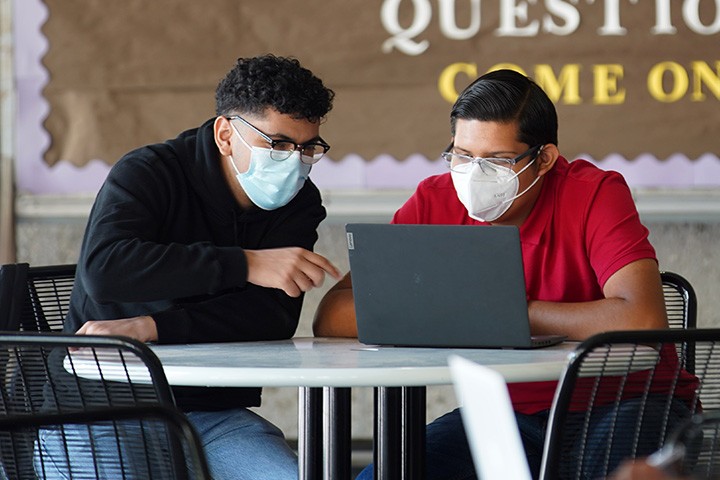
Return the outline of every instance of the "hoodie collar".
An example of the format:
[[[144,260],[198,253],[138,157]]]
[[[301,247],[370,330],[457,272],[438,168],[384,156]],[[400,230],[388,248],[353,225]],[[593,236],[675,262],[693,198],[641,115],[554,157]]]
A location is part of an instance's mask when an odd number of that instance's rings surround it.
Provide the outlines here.
[[[171,145],[177,153],[178,160],[191,182],[194,189],[202,199],[208,216],[224,224],[231,224],[237,221],[249,220],[264,213],[259,210],[243,210],[237,203],[223,174],[220,162],[222,158],[214,139],[214,126],[215,116],[205,122],[199,127],[182,133],[175,139],[170,141]]]

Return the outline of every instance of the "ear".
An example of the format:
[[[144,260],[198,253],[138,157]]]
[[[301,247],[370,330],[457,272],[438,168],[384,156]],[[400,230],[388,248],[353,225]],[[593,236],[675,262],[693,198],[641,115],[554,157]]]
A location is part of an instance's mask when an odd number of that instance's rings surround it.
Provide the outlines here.
[[[546,173],[552,169],[556,161],[560,154],[558,149],[556,145],[550,143],[545,145],[538,156],[536,160],[538,167],[538,176],[542,176]]]
[[[214,126],[214,140],[222,156],[228,156],[232,154],[232,148],[231,139],[233,134],[233,130],[229,120],[223,116],[219,116],[215,119]]]

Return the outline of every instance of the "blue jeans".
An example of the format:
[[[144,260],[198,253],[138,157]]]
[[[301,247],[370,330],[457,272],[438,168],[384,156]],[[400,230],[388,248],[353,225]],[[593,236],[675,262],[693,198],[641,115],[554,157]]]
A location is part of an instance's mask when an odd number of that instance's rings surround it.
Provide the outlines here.
[[[575,478],[575,472],[562,471],[564,465],[577,466],[580,462],[582,448],[582,464],[580,470],[580,478],[589,480],[608,477],[627,456],[626,452],[635,451],[637,457],[650,455],[661,446],[663,438],[673,431],[681,422],[691,416],[691,412],[684,402],[674,398],[668,409],[665,395],[649,396],[642,412],[642,421],[637,437],[629,433],[623,434],[622,428],[616,425],[632,425],[634,430],[643,407],[640,399],[624,400],[616,411],[610,406],[598,408],[590,417],[589,432],[584,447],[575,439],[580,438],[581,420],[573,421],[569,418],[564,427],[566,445],[571,445],[564,454],[560,466],[560,478],[570,477]],[[667,414],[667,425],[663,432],[662,427]],[[539,470],[539,462],[535,471],[531,465],[534,476]],[[523,435],[523,442],[526,446],[526,439]]]
[[[455,409],[432,422],[426,428],[426,480],[440,479],[445,480],[476,480],[477,477],[462,422],[459,409]],[[369,465],[357,476],[357,480],[373,480],[373,465]]]
[[[477,478],[462,422],[460,410],[456,409],[436,419],[428,425],[426,431],[426,480],[473,480]],[[590,422],[590,431],[585,447],[586,460],[583,469],[583,478],[592,479],[604,477],[603,465],[604,453],[608,443],[608,428],[611,422],[610,407],[606,407],[593,416]],[[534,415],[525,415],[516,412],[516,418],[528,462],[533,478],[539,478],[549,412],[544,411]],[[661,419],[664,415],[664,400],[659,399],[655,403],[651,397],[645,408],[645,422],[641,431],[638,455],[648,455],[656,449],[660,433],[655,425],[660,425],[660,421],[655,422],[652,418]],[[623,453],[631,450],[632,435],[616,434],[610,456],[609,474],[623,459]],[[674,399],[670,409],[670,419],[667,433],[671,432],[673,427],[691,414],[684,403]],[[629,400],[623,402],[619,414],[619,418],[637,418],[639,409],[639,401]],[[373,466],[369,465],[358,475],[357,480],[371,480],[373,476]],[[576,450],[569,455],[578,455]],[[644,444],[642,439],[648,439]]]
[[[162,433],[142,430],[136,422],[116,422],[115,427],[107,425],[94,425],[90,427],[79,425],[64,429],[64,438],[60,429],[44,429],[39,432],[39,444],[35,446],[43,455],[35,455],[35,467],[37,472],[44,472],[45,478],[61,480],[90,474],[94,476],[96,467],[100,469],[98,478],[110,478],[141,479],[149,478],[156,465],[151,464],[153,458],[167,458],[166,439]],[[212,475],[215,480],[233,479],[252,480],[298,479],[297,456],[287,444],[281,431],[274,425],[248,409],[239,408],[214,412],[190,412],[186,415],[200,436]],[[142,452],[134,451],[128,444],[120,444],[116,441],[115,428],[123,430],[121,438],[135,438],[143,434]],[[126,471],[120,472],[118,455],[130,460],[124,462]],[[64,441],[71,441],[70,454],[65,454]],[[103,457],[110,461],[94,463],[94,458]]]

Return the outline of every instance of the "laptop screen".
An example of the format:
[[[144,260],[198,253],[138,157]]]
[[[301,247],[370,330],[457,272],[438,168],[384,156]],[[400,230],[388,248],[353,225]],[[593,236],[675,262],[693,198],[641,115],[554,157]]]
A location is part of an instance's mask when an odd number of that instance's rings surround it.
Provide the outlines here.
[[[514,347],[527,348],[532,346],[528,317],[522,256],[518,228],[511,226],[483,226],[348,224],[346,228],[358,330],[360,341],[367,344],[448,347]]]
[[[461,406],[461,414],[478,478],[484,480],[531,480],[531,476],[511,402],[505,381],[499,373],[457,355],[451,355],[448,360],[456,396]]]

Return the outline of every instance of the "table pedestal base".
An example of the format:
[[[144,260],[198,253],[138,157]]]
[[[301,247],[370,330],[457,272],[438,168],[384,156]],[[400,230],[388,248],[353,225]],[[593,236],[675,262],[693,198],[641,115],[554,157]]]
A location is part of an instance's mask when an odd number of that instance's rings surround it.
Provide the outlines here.
[[[374,480],[413,480],[425,478],[425,455],[426,387],[376,387],[375,391],[374,460]]]
[[[351,388],[313,387],[300,387],[299,392],[298,451],[299,463],[299,480],[313,480],[317,479],[332,480],[350,479],[351,453]]]
[[[339,480],[350,479],[351,451],[351,388],[331,388],[299,387],[299,415],[298,434],[299,480]],[[374,391],[375,405],[374,446],[373,451],[375,480],[421,480],[425,478],[425,454],[426,387],[376,387]]]

